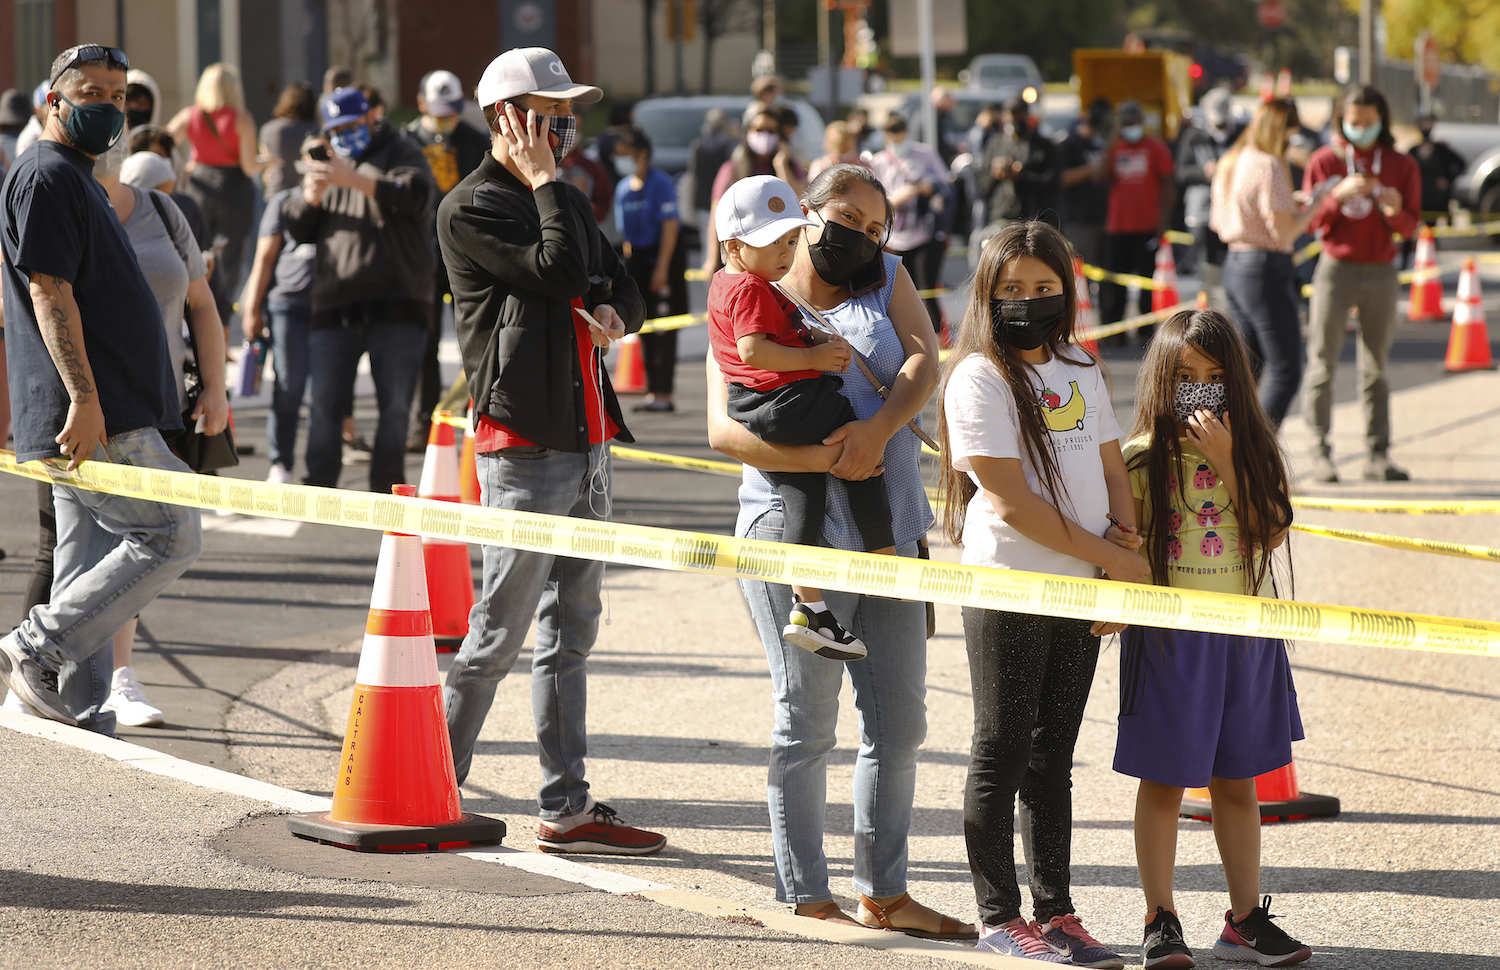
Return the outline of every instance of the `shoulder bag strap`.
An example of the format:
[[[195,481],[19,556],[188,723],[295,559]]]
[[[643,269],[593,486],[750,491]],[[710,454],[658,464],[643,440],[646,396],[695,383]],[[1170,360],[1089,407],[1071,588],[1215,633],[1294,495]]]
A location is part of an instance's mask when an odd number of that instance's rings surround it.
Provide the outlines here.
[[[779,291],[801,309],[811,315],[822,330],[836,334],[836,330],[827,322],[820,312],[798,294],[778,282],[774,284]],[[859,352],[850,346],[851,357],[882,399],[886,401],[889,397],[889,389],[877,378]],[[941,452],[936,442],[915,423],[912,419],[906,424],[920,440],[941,457]]]
[[[225,154],[235,159],[235,164],[239,165],[239,154],[231,150],[211,115],[200,107],[198,110],[220,147],[224,150]],[[236,114],[236,122],[238,117]]]

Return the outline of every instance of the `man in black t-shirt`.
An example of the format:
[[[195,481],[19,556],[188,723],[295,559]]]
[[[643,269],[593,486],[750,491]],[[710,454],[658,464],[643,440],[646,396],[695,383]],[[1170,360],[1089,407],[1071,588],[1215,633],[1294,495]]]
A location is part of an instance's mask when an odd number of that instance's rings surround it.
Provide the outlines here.
[[[17,160],[0,190],[0,237],[5,263],[6,350],[18,461],[67,458],[70,470],[87,460],[186,471],[162,438],[183,428],[160,310],[115,212],[93,174],[94,160],[122,137],[127,63],[122,51],[84,44],[63,52],[53,63],[45,129],[34,149]],[[116,632],[194,562],[202,546],[199,513],[193,509],[60,485],[53,487],[57,528],[53,596],[0,641],[0,673],[22,701],[42,716],[112,734],[116,717],[100,709],[109,696],[113,652],[101,650]],[[204,361],[205,392],[195,413],[207,434],[221,431],[227,418],[222,363]]]

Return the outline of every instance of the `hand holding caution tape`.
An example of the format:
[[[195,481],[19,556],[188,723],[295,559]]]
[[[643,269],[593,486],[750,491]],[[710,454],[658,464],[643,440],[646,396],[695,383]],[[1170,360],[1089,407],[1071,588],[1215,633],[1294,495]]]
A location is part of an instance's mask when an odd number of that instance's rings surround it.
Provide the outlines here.
[[[369,530],[420,534],[624,564],[792,584],[806,583],[829,589],[1054,616],[1212,632],[1500,657],[1500,623],[1295,602],[927,561],[456,504],[437,500],[375,495],[313,486],[271,484],[92,461],[69,473],[60,461],[17,464],[10,452],[0,452],[0,470],[39,480],[180,505]]]

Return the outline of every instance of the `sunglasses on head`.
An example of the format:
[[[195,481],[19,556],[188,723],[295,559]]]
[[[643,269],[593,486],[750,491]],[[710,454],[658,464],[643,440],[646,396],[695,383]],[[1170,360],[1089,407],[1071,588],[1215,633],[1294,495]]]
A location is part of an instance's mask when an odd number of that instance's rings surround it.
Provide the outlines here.
[[[121,49],[97,45],[83,45],[72,49],[70,59],[52,76],[49,83],[54,86],[60,76],[81,63],[104,60],[123,70],[129,70],[128,56]]]

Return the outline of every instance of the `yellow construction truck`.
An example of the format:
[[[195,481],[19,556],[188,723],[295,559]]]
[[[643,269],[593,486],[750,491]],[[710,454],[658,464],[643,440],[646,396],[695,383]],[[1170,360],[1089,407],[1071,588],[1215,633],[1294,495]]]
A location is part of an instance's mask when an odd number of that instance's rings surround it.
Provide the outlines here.
[[[1086,112],[1095,99],[1103,97],[1114,106],[1125,100],[1138,100],[1143,108],[1146,129],[1171,143],[1176,140],[1183,114],[1192,104],[1191,58],[1172,50],[1076,49],[1073,54],[1074,72],[1077,79],[1081,110]]]

